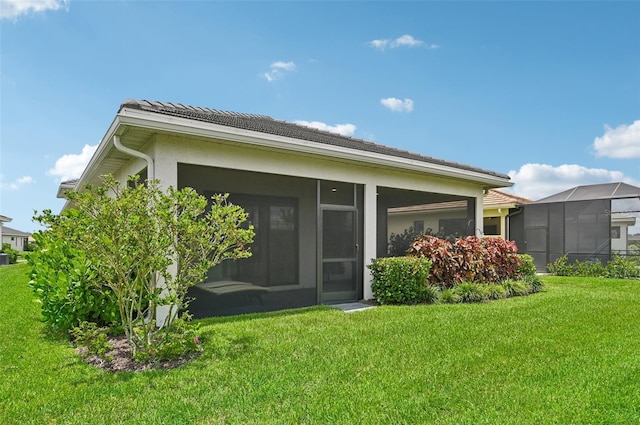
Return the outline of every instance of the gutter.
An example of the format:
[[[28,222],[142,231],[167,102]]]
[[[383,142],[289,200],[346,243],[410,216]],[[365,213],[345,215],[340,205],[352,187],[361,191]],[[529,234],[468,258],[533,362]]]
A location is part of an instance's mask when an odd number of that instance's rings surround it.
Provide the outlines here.
[[[147,180],[151,181],[155,180],[155,169],[154,160],[150,156],[143,153],[127,147],[121,144],[119,136],[115,135],[113,136],[114,146],[118,151],[144,160],[147,162]]]
[[[426,172],[443,177],[453,178],[481,183],[486,187],[509,187],[513,185],[508,176],[484,172],[484,170],[471,170],[456,168],[449,164],[429,163],[402,157],[397,157],[374,152],[358,151],[348,148],[331,145],[320,145],[319,143],[285,136],[262,133],[254,130],[249,130],[226,126],[219,124],[197,121],[182,117],[169,116],[152,112],[122,108],[117,117],[120,125],[126,125],[160,131],[176,132],[185,135],[204,137],[266,148],[282,149],[305,154],[318,155],[335,159],[340,159],[373,165],[415,171],[422,173]]]

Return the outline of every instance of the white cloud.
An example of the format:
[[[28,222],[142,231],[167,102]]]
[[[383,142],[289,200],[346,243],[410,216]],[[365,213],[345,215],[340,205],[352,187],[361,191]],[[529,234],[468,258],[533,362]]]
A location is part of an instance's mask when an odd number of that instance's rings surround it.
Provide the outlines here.
[[[407,98],[403,99],[391,98],[385,98],[380,100],[380,103],[387,108],[393,111],[398,112],[413,112],[413,100]]]
[[[300,120],[298,121],[293,121],[297,124],[312,128],[318,129],[324,131],[335,133],[345,136],[352,136],[356,130],[356,126],[352,124],[339,124],[332,126],[322,122],[314,121],[312,122]]]
[[[597,157],[624,158],[640,158],[640,120],[636,120],[630,125],[621,125],[615,128],[605,125],[605,132],[603,136],[594,138],[593,146]]]
[[[61,181],[65,181],[79,178],[89,162],[95,151],[98,145],[85,145],[80,154],[70,154],[64,155],[57,160],[54,167],[47,172],[47,175],[59,177]]]
[[[0,19],[15,19],[22,15],[33,13],[38,13],[50,10],[58,10],[67,6],[70,0],[0,0]]]
[[[521,166],[519,170],[511,170],[508,174],[514,184],[508,191],[535,201],[577,186],[616,182],[623,182],[638,186],[640,182],[625,176],[622,172],[590,168],[574,164],[566,164],[555,167],[550,165],[544,164],[529,163]]]
[[[287,62],[277,61],[270,65],[271,70],[268,72],[263,74],[265,78],[269,82],[271,82],[284,77],[285,73],[295,71],[296,67],[295,63],[291,62]]]
[[[440,47],[439,45],[433,43],[427,44],[421,40],[415,38],[411,35],[406,34],[394,39],[375,39],[367,44],[372,47],[380,50],[384,50],[387,48],[411,47],[415,47],[424,46],[430,49],[436,49]]]
[[[0,174],[0,190],[7,190],[16,191],[20,189],[24,186],[30,184],[35,183],[35,180],[30,176],[25,176],[18,178],[12,182],[6,183],[2,181],[4,176]]]
[[[404,46],[410,47],[414,47],[419,46],[424,44],[423,41],[415,39],[413,36],[406,34],[397,38],[390,43],[390,47],[394,48]]]

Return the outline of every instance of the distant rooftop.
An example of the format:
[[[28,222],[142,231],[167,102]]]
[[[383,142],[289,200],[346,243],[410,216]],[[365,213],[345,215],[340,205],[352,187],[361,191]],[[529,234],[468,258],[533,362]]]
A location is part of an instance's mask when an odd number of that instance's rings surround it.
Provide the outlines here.
[[[127,100],[120,106],[120,111],[126,108],[179,117],[253,131],[314,142],[362,151],[376,153],[460,169],[502,178],[509,179],[508,175],[455,162],[447,161],[366,141],[308,127],[298,124],[274,119],[268,116],[225,111],[207,108],[187,106],[181,104],[140,100]]]
[[[640,187],[634,186],[621,182],[611,183],[579,186],[533,202],[537,204],[562,202],[583,201],[591,200],[614,199],[640,198]]]
[[[29,233],[18,230],[5,226],[2,227],[2,232],[3,236],[9,236],[28,237],[32,235]]]
[[[530,199],[510,194],[494,189],[490,189],[483,199],[483,204],[484,208],[490,207],[495,208],[514,208],[524,204],[532,203]],[[441,202],[429,204],[407,206],[403,207],[390,208],[388,212],[395,213],[422,212],[439,210],[465,208],[467,207],[467,201],[450,201],[448,202]]]

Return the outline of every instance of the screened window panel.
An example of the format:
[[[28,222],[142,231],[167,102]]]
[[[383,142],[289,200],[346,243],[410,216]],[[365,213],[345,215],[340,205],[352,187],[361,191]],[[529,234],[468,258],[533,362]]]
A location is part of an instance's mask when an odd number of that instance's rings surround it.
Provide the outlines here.
[[[533,204],[527,205],[526,212],[526,226],[529,227],[544,226],[548,226],[548,205],[544,204],[538,205]]]
[[[226,261],[214,268],[209,274],[209,280],[233,280],[253,283],[258,285],[269,286],[298,284],[299,258],[298,204],[296,198],[272,197],[255,195],[237,195],[231,194],[229,200],[233,203],[241,206],[248,214],[247,225],[253,225],[255,233],[254,240],[250,247],[252,253],[251,257],[234,261]]]
[[[536,252],[546,252],[547,246],[547,228],[531,228],[525,230],[526,234],[527,248],[527,253]]]
[[[324,235],[322,243],[323,251],[323,258],[327,259],[350,258],[355,258],[355,243],[354,239],[355,211],[327,210],[323,212],[323,228],[342,229],[340,232],[333,232]]]

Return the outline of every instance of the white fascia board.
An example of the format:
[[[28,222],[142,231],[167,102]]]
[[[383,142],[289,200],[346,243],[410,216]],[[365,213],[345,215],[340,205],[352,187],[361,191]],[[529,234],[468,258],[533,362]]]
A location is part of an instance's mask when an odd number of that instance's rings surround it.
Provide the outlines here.
[[[111,124],[105,135],[103,137],[86,167],[80,177],[76,182],[74,187],[70,187],[70,189],[75,189],[82,188],[86,183],[92,177],[93,169],[101,162],[103,157],[107,154],[109,145],[113,145],[112,138],[119,125],[118,122],[118,118],[116,117]],[[71,207],[71,203],[67,200],[61,210],[63,212]],[[61,192],[68,188],[61,185],[58,190],[58,198],[64,198],[64,196],[60,196]]]
[[[77,181],[75,186],[76,188],[83,187],[92,176],[93,170],[103,159],[109,151],[109,149],[113,144],[113,136],[116,132],[120,124],[117,115],[100,142],[93,155],[80,177]]]
[[[492,187],[509,187],[514,185],[507,179],[469,170],[458,169],[454,167],[430,163],[372,152],[367,152],[293,138],[230,127],[217,124],[134,109],[123,108],[115,119],[119,124],[202,137],[238,142],[244,144],[254,145],[329,157],[380,166],[391,167],[403,170],[408,170],[465,180],[471,180]]]

